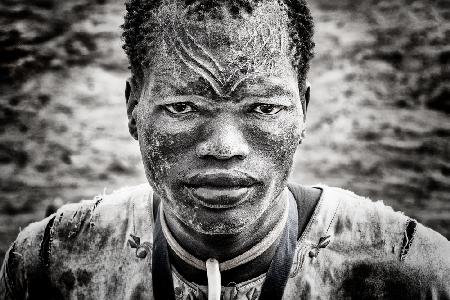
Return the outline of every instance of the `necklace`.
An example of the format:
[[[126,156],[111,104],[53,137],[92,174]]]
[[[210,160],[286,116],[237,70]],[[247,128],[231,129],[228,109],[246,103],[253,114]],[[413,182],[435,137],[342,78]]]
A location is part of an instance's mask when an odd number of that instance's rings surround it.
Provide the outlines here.
[[[281,219],[277,223],[267,236],[250,249],[240,255],[226,261],[219,263],[219,267],[220,271],[227,271],[252,260],[264,253],[278,238],[285,226],[288,218],[289,206],[289,201],[286,200],[284,211]],[[206,262],[195,257],[185,250],[175,239],[167,226],[161,203],[159,212],[162,230],[168,244],[175,253],[186,262],[192,266],[198,269],[206,271]]]

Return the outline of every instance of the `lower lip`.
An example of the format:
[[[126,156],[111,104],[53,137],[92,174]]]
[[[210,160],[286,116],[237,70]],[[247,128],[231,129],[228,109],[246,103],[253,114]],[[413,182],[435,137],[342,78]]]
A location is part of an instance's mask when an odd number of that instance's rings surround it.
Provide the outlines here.
[[[235,207],[246,199],[250,191],[251,187],[216,187],[203,186],[199,187],[187,187],[190,195],[200,202],[200,204],[208,208],[223,209]]]

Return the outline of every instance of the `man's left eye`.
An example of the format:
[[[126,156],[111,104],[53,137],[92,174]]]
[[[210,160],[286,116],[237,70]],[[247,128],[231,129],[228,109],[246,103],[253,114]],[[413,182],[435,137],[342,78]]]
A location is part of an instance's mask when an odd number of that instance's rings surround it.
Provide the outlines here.
[[[269,104],[258,104],[254,106],[253,107],[252,111],[261,114],[268,115],[272,115],[276,114],[283,109],[283,106],[279,105]]]
[[[169,112],[173,114],[185,114],[191,112],[196,111],[196,107],[192,104],[184,102],[180,102],[178,103],[174,103],[166,105],[165,104],[165,109]]]

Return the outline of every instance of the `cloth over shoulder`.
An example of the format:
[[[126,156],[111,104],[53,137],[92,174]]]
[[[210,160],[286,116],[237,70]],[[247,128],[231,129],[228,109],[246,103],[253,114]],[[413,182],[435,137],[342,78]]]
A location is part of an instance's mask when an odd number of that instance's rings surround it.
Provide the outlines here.
[[[450,242],[443,236],[385,205],[381,202],[374,202],[338,188],[318,186],[322,191],[321,197],[296,246],[293,263],[282,299],[450,299]],[[75,204],[65,205],[54,214],[39,222],[31,224],[21,232],[6,254],[0,274],[0,299],[153,299],[152,275],[153,207],[153,192],[147,183]],[[263,276],[245,283],[239,283],[234,287],[224,287],[223,299],[258,299],[257,288],[265,281]],[[181,299],[202,297],[201,287],[184,279],[174,271],[175,293]],[[294,186],[290,190],[301,206],[301,195]]]
[[[292,279],[285,292],[286,299],[294,299],[299,295],[306,299],[421,299],[450,298],[450,242],[443,236],[385,205],[381,201],[375,202],[338,188],[323,187],[323,192],[314,214],[298,243],[298,257],[291,272]]]
[[[1,270],[0,291],[0,299],[79,299],[86,295],[85,299],[132,299],[137,295],[151,299],[152,291],[148,284],[151,280],[151,274],[152,224],[152,192],[147,183],[139,186],[123,189],[108,195],[98,196],[91,200],[65,205],[54,214],[39,222],[31,224],[21,232],[7,253]]]

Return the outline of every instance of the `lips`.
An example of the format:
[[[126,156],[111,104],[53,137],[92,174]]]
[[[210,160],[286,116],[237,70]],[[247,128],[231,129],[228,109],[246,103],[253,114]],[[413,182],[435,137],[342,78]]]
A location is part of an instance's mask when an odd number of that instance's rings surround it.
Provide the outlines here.
[[[255,178],[243,172],[234,171],[232,172],[220,172],[198,173],[188,177],[184,184],[190,197],[204,206],[210,208],[222,209],[234,207],[247,199],[251,191],[258,182]]]

